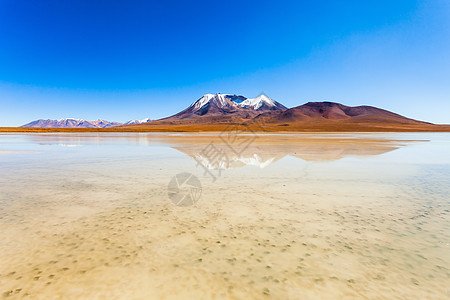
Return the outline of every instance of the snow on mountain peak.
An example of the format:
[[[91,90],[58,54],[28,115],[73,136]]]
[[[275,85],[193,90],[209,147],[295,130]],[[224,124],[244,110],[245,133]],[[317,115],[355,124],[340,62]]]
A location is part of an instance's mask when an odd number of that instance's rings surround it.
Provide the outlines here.
[[[263,101],[267,103],[272,104],[274,105],[275,103],[275,101],[269,97],[264,94],[259,95],[257,98],[254,99],[260,99],[258,100]]]
[[[213,94],[206,94],[198,100],[191,104],[194,108],[195,109],[199,109],[208,103],[214,96]]]
[[[251,108],[255,110],[261,109],[260,108],[264,105],[268,107],[276,107],[276,102],[272,99],[263,94],[262,94],[255,98],[249,98],[239,103],[240,106],[246,108]]]
[[[221,108],[240,108],[257,110],[264,106],[270,108],[274,108],[279,106],[284,107],[272,99],[263,94],[262,94],[255,98],[247,98],[243,96],[239,96],[232,94],[225,94],[218,93],[214,94],[206,94],[196,101],[189,106],[195,111],[202,109],[205,106],[210,103],[214,104]]]
[[[194,110],[198,110],[202,108],[204,106],[211,102],[215,103],[216,105],[220,107],[224,107],[232,105],[233,104],[226,100],[228,94],[223,94],[218,93],[214,94],[206,94],[198,100],[196,101],[190,106],[194,108]]]

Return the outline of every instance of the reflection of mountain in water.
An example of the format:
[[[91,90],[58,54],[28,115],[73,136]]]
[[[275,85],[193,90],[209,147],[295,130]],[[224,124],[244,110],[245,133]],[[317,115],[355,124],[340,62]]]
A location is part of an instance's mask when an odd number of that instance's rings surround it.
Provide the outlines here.
[[[247,146],[241,151],[236,150],[226,142],[218,138],[210,138],[208,143],[178,143],[171,147],[188,155],[201,164],[209,169],[220,169],[237,168],[245,166],[255,166],[263,168],[287,156],[297,157],[306,161],[327,161],[338,160],[347,157],[359,157],[374,156],[389,152],[407,145],[408,141],[379,139],[341,138],[332,137],[328,138],[310,136],[306,137],[290,136],[260,136]]]
[[[193,153],[187,150],[182,147],[172,147],[190,156],[196,160],[196,161],[209,169],[220,169],[239,168],[248,165],[255,166],[261,168],[263,168],[269,165],[285,156],[286,155],[274,155],[258,152],[260,153],[248,153],[248,151],[242,154],[238,155],[232,151],[229,151],[228,147],[222,147],[225,145],[214,145],[220,151],[225,150],[225,151],[214,154],[209,155],[202,150],[197,153]]]
[[[214,133],[188,134],[160,133],[129,133],[125,134],[80,134],[32,135],[28,136],[36,143],[77,146],[99,144],[120,144],[144,146],[168,146],[186,154],[209,169],[216,169],[239,168],[245,166],[253,166],[264,168],[286,156],[296,157],[308,161],[328,161],[337,160],[347,157],[354,157],[375,156],[392,151],[416,141],[406,140],[397,140],[385,138],[381,135],[347,134],[257,134],[249,133],[233,136]]]

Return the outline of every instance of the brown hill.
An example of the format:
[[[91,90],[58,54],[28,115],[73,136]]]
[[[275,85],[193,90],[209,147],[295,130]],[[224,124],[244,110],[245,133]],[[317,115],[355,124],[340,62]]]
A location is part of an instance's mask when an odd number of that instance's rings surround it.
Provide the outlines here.
[[[386,110],[370,106],[361,106],[351,107],[339,103],[329,102],[308,102],[306,104],[289,109],[285,111],[264,113],[255,118],[268,123],[282,123],[314,122],[341,121],[357,123],[377,123],[400,124],[432,124],[425,122],[414,120]]]

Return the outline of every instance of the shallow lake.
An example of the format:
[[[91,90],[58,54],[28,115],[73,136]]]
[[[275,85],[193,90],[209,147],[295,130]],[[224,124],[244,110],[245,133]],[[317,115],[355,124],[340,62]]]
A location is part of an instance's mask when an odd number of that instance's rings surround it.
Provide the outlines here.
[[[27,297],[33,299],[320,299],[357,298],[382,299],[449,299],[450,293],[450,133],[288,133],[282,134],[226,132],[222,133],[166,133],[0,134],[0,296],[10,299]]]

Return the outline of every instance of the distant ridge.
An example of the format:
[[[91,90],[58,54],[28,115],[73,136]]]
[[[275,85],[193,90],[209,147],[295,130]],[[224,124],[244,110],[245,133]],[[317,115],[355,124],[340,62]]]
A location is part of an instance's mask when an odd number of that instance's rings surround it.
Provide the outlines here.
[[[21,126],[22,127],[28,127],[51,128],[106,128],[123,125],[134,124],[134,125],[148,122],[152,121],[149,118],[141,120],[132,120],[125,122],[127,123],[112,122],[104,120],[100,120],[88,121],[83,119],[67,118],[55,120],[47,119],[42,119],[36,120]]]
[[[36,120],[21,126],[22,127],[32,127],[53,128],[106,128],[114,126],[122,125],[122,123],[116,122],[111,122],[103,120],[88,121],[83,119],[65,118],[64,119],[52,120],[48,119],[46,120],[42,119]]]

